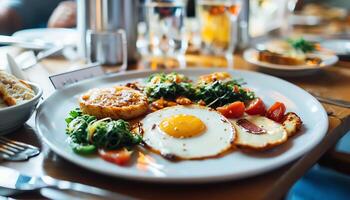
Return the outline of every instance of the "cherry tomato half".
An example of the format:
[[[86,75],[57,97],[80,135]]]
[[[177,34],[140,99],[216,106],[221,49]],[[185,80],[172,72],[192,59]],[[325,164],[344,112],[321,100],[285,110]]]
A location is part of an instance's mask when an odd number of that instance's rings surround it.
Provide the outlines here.
[[[254,99],[248,103],[247,108],[246,106],[245,112],[250,115],[264,115],[266,111],[266,110],[265,106],[263,102],[260,98],[256,98]]]
[[[285,111],[286,111],[286,108],[284,104],[280,102],[276,102],[269,108],[266,114],[266,117],[273,120],[277,122],[281,122],[283,120]]]
[[[122,165],[123,166],[128,164],[130,160],[132,152],[125,149],[119,150],[108,150],[99,149],[98,152],[101,157],[105,160],[109,162],[110,162],[114,163],[118,165]]]
[[[216,110],[226,117],[229,118],[238,118],[242,116],[243,116],[245,108],[245,107],[244,103],[240,101],[237,101],[230,104],[220,107],[216,108]]]

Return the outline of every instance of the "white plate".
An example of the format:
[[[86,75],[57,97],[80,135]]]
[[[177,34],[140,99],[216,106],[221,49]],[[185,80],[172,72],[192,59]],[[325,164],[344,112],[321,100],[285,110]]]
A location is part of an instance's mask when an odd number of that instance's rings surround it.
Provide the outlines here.
[[[284,65],[274,64],[266,62],[260,61],[258,59],[258,50],[254,49],[255,48],[251,48],[244,51],[243,56],[246,61],[259,67],[263,69],[267,70],[267,72],[279,75],[286,76],[295,76],[306,75],[314,73],[324,68],[329,67],[333,65],[338,62],[338,58],[336,55],[323,53],[314,54],[318,57],[322,59],[322,61],[319,65],[315,66],[305,65]]]
[[[292,14],[290,19],[290,23],[294,25],[312,26],[315,26],[320,25],[325,21],[319,16],[308,15],[298,14]]]
[[[78,43],[79,39],[78,31],[76,29],[60,28],[37,28],[33,29],[27,29],[16,32],[12,35],[27,41],[39,40],[46,43],[56,45],[75,45]]]
[[[199,183],[239,179],[256,175],[275,169],[294,160],[310,150],[318,144],[324,136],[328,127],[328,117],[322,105],[312,96],[298,87],[290,83],[274,77],[254,72],[231,70],[227,70],[234,78],[242,78],[248,83],[247,86],[254,90],[258,96],[262,98],[267,105],[271,105],[276,101],[284,102],[288,111],[292,111],[298,114],[304,122],[303,130],[297,135],[284,144],[270,151],[264,152],[247,154],[240,151],[235,151],[221,158],[196,161],[191,161],[171,162],[155,154],[147,152],[156,161],[147,167],[134,164],[128,167],[122,167],[106,162],[97,156],[93,157],[86,157],[75,154],[66,142],[67,137],[65,133],[65,129],[66,125],[64,120],[70,110],[74,108],[78,107],[78,97],[87,90],[96,87],[105,87],[143,79],[153,73],[152,71],[137,71],[114,75],[110,75],[80,82],[58,91],[53,94],[42,103],[37,112],[36,121],[36,128],[43,139],[54,152],[74,163],[90,170],[116,177],[154,182],[181,183]],[[223,71],[223,69],[186,69],[177,71],[188,76],[193,79],[201,75],[217,71]]]
[[[322,42],[321,41],[321,46],[324,48],[334,51],[337,55],[350,55],[350,40],[342,39],[329,39],[331,40],[326,40]]]

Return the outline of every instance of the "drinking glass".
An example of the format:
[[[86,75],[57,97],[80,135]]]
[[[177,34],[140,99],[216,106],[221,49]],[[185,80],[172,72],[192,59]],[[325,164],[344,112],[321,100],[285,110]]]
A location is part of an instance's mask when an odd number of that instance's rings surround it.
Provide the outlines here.
[[[103,65],[120,65],[120,71],[125,71],[127,68],[127,42],[126,33],[124,29],[120,29],[116,31],[100,31],[88,30],[86,34],[86,39],[87,53],[89,60],[89,62],[93,63],[97,62]]]
[[[184,54],[186,50],[187,46],[187,40],[185,36],[185,29],[184,22],[186,14],[185,6],[187,1],[185,0],[148,0],[146,4],[147,14],[148,27],[149,45],[149,51],[154,55],[169,55]]]
[[[289,17],[295,8],[297,0],[250,0],[249,9],[249,28],[250,36],[254,38],[258,37],[263,36],[274,30],[281,30],[282,35],[288,34],[290,31],[289,22]]]
[[[197,0],[196,13],[200,23],[200,32],[202,44],[202,49],[203,53],[218,55],[232,55],[235,45],[237,38],[237,18],[241,9],[242,1],[240,0]]]

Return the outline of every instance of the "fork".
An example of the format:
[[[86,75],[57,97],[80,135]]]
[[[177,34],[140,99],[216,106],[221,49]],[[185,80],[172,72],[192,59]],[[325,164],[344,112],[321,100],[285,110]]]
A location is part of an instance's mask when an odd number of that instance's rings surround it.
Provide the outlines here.
[[[36,147],[31,145],[16,141],[5,138],[0,136],[0,160],[15,161],[22,161],[27,160],[32,157],[38,155],[40,152],[39,148]]]

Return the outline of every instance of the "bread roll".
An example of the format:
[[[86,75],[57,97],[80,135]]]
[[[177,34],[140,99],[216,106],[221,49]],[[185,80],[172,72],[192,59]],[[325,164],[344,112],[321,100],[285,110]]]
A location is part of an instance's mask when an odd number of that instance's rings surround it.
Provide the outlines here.
[[[35,92],[32,89],[27,83],[4,71],[0,70],[0,98],[2,98],[5,103],[9,106],[16,105],[23,103],[31,99],[35,96]]]

